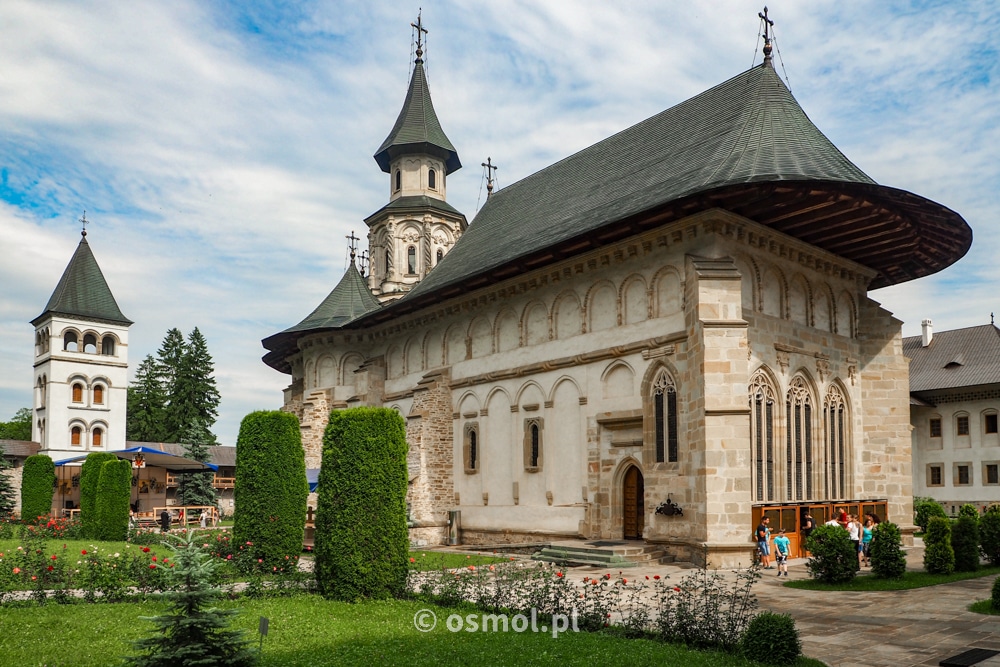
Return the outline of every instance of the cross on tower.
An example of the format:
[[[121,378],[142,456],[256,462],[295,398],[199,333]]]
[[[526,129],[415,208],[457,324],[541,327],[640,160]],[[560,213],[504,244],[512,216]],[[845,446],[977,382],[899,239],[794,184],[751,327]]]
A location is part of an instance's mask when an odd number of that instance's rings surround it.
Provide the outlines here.
[[[422,57],[423,52],[422,48],[423,44],[423,35],[429,32],[422,25],[422,7],[418,11],[418,18],[416,23],[411,23],[411,25],[416,31],[417,44],[416,47],[416,55],[418,59]]]
[[[352,230],[350,234],[345,237],[349,240],[350,258],[352,263],[354,262],[356,254],[356,242],[361,239],[354,235]]]
[[[774,26],[774,22],[768,18],[768,8],[765,6],[762,13],[760,11],[758,15],[764,26],[764,38],[765,44],[763,48],[763,52],[766,59],[770,58],[772,50],[769,28]]]
[[[86,218],[86,211],[84,211],[82,217],[78,220],[82,225],[82,230],[81,234],[84,238],[87,235],[86,226],[89,222]]]
[[[492,164],[490,156],[488,157],[486,162],[482,163],[482,167],[484,167],[487,178],[487,196],[489,197],[492,193],[494,187],[493,172],[497,171],[498,167]]]

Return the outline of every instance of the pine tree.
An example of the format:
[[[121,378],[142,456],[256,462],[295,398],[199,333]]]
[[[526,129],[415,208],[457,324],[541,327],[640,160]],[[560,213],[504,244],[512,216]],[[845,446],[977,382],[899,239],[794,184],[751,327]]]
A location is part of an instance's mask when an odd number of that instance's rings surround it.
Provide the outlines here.
[[[193,473],[185,473],[181,475],[176,495],[178,504],[182,505],[205,506],[216,506],[218,498],[214,485],[214,471]],[[209,461],[209,451],[206,445],[202,444],[206,439],[206,434],[211,435],[199,420],[181,436],[180,440],[186,452],[187,457],[204,463]]]
[[[168,613],[154,617],[143,617],[155,625],[156,635],[133,642],[133,647],[143,654],[126,658],[126,663],[140,667],[172,667],[176,665],[223,665],[242,666],[255,664],[258,656],[243,631],[228,628],[232,617],[238,614],[239,610],[226,610],[211,606],[222,597],[222,590],[211,585],[219,562],[199,545],[190,529],[185,536],[169,536],[178,542],[177,546],[169,545],[173,549],[172,566],[166,569],[167,584],[161,596],[170,604]]]
[[[166,399],[156,360],[148,354],[137,367],[134,379],[127,391],[127,408],[126,439],[130,441],[149,442],[160,442],[165,440],[164,421],[164,414]]]
[[[164,394],[164,409],[162,418],[163,438],[165,442],[177,442],[183,429],[184,416],[180,406],[184,401],[178,399],[181,369],[187,354],[187,345],[180,330],[172,327],[167,333],[160,348],[157,352],[156,369],[158,380]]]

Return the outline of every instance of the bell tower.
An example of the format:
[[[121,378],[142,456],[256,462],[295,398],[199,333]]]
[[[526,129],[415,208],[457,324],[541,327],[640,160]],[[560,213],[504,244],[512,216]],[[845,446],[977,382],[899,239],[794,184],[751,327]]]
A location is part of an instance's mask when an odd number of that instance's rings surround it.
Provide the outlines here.
[[[445,134],[434,110],[423,64],[424,35],[428,33],[419,16],[412,25],[416,38],[416,58],[403,106],[392,129],[373,157],[389,178],[389,203],[367,218],[370,268],[368,279],[372,294],[382,302],[399,298],[411,289],[446,255],[467,227],[466,217],[445,201],[447,176],[462,167],[457,152]]]

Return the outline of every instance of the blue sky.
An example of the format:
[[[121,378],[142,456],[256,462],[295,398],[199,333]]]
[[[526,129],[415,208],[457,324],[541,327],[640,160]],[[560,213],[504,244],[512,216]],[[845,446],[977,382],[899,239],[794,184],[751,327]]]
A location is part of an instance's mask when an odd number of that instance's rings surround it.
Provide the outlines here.
[[[132,366],[157,349],[168,327],[202,330],[209,342],[223,399],[216,431],[223,444],[234,444],[240,419],[250,410],[279,408],[289,378],[262,365],[260,339],[298,322],[322,300],[346,269],[346,234],[365,235],[364,218],[388,202],[388,179],[371,158],[397,117],[406,89],[411,59],[410,26],[419,8],[395,2],[52,2],[5,0],[0,6],[0,323],[0,420],[31,404],[33,331],[28,321],[40,313],[79,240],[78,218],[87,210],[90,243],[131,327],[129,352]],[[872,293],[904,323],[904,335],[919,334],[920,319],[932,318],[938,331],[986,323],[1000,307],[1000,231],[996,223],[1000,192],[1000,58],[1000,7],[990,0],[962,2],[852,2],[768,2],[781,58],[777,64],[806,113],[851,160],[878,182],[914,192],[962,213],[975,232],[972,250],[961,262],[935,276]],[[466,166],[448,178],[449,201],[471,220],[484,193],[480,163],[493,157],[500,188],[760,63],[756,1],[643,2],[465,1],[424,3],[427,69],[436,111]]]

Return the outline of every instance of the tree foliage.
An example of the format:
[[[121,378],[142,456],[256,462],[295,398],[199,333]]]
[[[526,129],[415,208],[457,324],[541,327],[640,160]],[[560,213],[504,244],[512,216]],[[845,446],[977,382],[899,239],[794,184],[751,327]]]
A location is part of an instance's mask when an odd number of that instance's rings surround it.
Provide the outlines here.
[[[1000,565],[1000,505],[991,505],[980,519],[980,546],[983,557],[987,559],[992,566]]]
[[[267,564],[285,563],[285,557],[299,554],[302,550],[308,489],[299,423],[294,414],[278,411],[257,411],[249,414],[242,420],[237,442],[236,475],[234,494],[235,510],[233,530],[235,541]]]
[[[28,408],[20,408],[14,415],[9,422],[0,422],[0,439],[16,440],[21,441],[31,441],[32,429],[32,411]]]
[[[901,532],[896,524],[886,521],[879,524],[874,530],[870,550],[872,566],[872,573],[876,578],[891,579],[897,579],[902,578],[906,570],[906,559],[902,547]]]
[[[95,501],[96,520],[95,525],[97,539],[107,541],[124,541],[128,535],[129,504],[131,489],[131,465],[129,461],[113,457],[113,460],[105,461],[101,466]]]
[[[947,517],[947,514],[941,504],[932,498],[924,497],[915,497],[913,502],[915,516],[913,521],[921,530],[921,532],[927,532],[930,519],[934,517]]]
[[[317,512],[315,568],[319,590],[328,598],[353,601],[357,599],[399,597],[404,594],[407,574],[408,536],[405,499],[408,481],[406,460],[407,448],[404,423],[400,415],[391,409],[364,407],[332,412],[324,437]]]
[[[979,569],[980,561],[980,543],[978,512],[976,518],[962,513],[952,526],[951,543],[954,553],[954,559],[955,571],[962,572],[973,572]]]
[[[966,503],[959,506],[959,516],[966,516],[975,520],[978,521],[980,517],[979,510],[974,504]]]
[[[56,480],[54,462],[49,456],[39,454],[27,457],[22,470],[21,503],[21,514],[22,520],[28,523],[37,521],[39,517],[51,514],[55,480]]]
[[[218,499],[217,493],[214,487],[214,472],[207,471],[181,474],[176,496],[178,504],[182,505],[205,506],[216,506]],[[209,462],[209,449],[202,443],[203,429],[199,428],[194,428],[182,435],[180,440],[185,450],[187,457],[204,463]]]
[[[96,500],[102,467],[105,462],[117,460],[117,457],[109,452],[90,452],[84,461],[81,467],[79,486],[80,490],[80,511],[81,531],[84,538],[98,539]]]
[[[924,561],[924,567],[927,572],[933,574],[951,574],[955,568],[955,554],[951,542],[951,521],[946,517],[934,517],[929,520],[927,531],[923,539],[925,544]]]
[[[137,366],[133,381],[127,390],[127,411],[126,434],[127,440],[142,442],[165,442],[164,415],[166,400],[166,394],[160,379],[157,362],[151,355],[147,355]]]
[[[857,548],[850,539],[848,532],[839,526],[820,525],[815,528],[806,540],[806,548],[811,554],[806,564],[811,575],[818,580],[829,583],[840,583],[852,580],[859,568]]]
[[[169,604],[168,614],[142,618],[154,624],[154,635],[133,642],[133,648],[142,653],[126,658],[126,663],[138,667],[173,667],[177,665],[221,665],[241,667],[255,664],[259,656],[242,630],[233,630],[229,626],[233,617],[240,613],[235,609],[221,609],[213,605],[222,597],[223,591],[213,586],[219,562],[203,547],[190,529],[184,536],[169,535],[176,543],[167,543],[173,551],[171,559],[173,566],[165,569],[166,592],[159,595]]]

